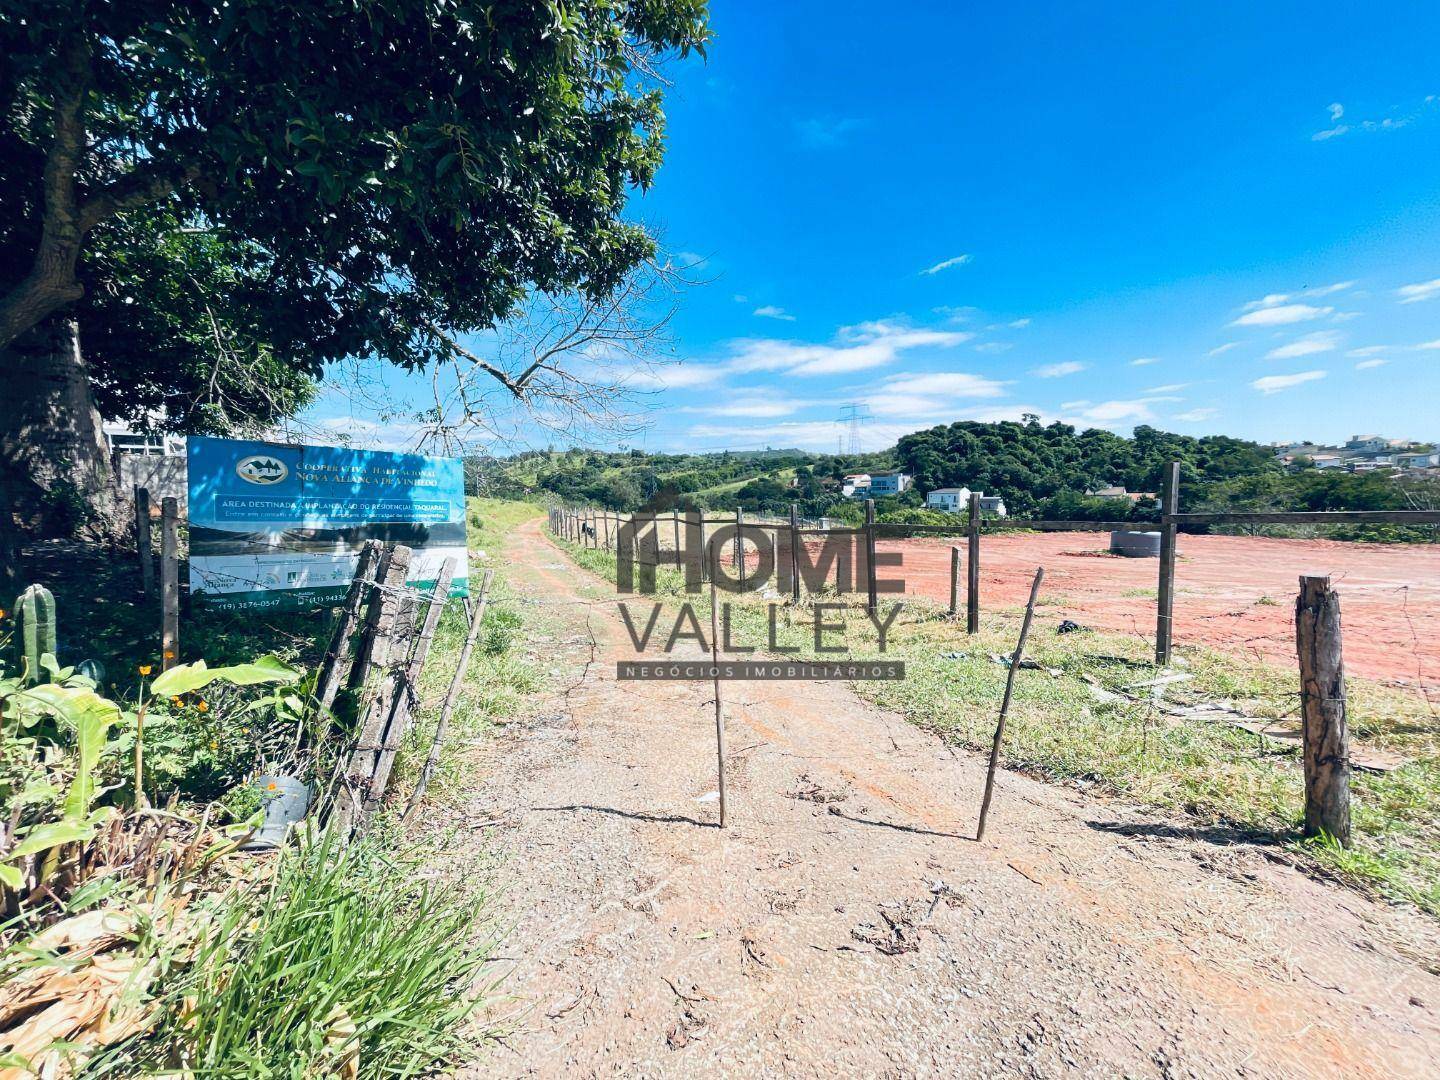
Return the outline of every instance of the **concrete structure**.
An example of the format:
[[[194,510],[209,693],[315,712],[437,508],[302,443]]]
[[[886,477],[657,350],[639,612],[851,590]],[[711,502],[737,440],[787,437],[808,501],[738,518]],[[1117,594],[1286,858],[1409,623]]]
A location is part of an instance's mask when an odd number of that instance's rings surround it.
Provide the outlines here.
[[[869,497],[880,497],[901,494],[911,486],[913,479],[912,475],[899,471],[876,473],[870,476]]]
[[[1160,554],[1161,540],[1161,533],[1157,531],[1135,532],[1123,531],[1111,531],[1110,548],[1111,553],[1131,557],[1158,558]]]
[[[925,504],[927,508],[952,513],[963,513],[967,506],[971,492],[968,487],[946,487],[934,489],[927,494]]]

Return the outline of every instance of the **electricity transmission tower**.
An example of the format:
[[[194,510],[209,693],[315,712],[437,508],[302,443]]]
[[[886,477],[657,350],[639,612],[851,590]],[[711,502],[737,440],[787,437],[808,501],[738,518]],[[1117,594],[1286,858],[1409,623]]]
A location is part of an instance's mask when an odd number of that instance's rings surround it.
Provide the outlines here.
[[[848,433],[848,454],[857,455],[862,452],[861,443],[861,425],[873,418],[868,406],[858,403],[848,403],[842,406],[839,420],[847,425]]]

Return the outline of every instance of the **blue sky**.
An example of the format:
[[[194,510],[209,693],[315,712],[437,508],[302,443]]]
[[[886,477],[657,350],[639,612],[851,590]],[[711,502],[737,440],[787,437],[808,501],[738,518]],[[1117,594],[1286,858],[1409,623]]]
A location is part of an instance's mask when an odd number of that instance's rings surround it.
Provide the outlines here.
[[[652,449],[793,446],[833,451],[845,402],[868,406],[864,448],[877,450],[905,432],[958,419],[1017,418],[1023,412],[1126,432],[1138,421],[1193,434],[1219,432],[1263,440],[1342,439],[1355,431],[1440,439],[1440,64],[1440,4],[1399,2],[1368,13],[1344,3],[895,4],[714,0],[711,58],[670,68],[668,155],[655,187],[632,209],[707,280],[686,292],[673,327],[680,364],[661,371],[645,436],[625,441]],[[605,433],[592,431],[579,441],[606,446]]]

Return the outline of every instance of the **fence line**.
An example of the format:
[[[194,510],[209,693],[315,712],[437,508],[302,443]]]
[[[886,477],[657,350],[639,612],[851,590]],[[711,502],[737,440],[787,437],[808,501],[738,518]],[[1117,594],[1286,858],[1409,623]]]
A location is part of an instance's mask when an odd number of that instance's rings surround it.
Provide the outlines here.
[[[781,534],[788,534],[792,572],[792,602],[800,602],[798,551],[805,537],[864,537],[864,556],[856,562],[854,582],[858,587],[863,579],[868,610],[875,611],[878,602],[875,551],[876,540],[932,535],[966,536],[966,632],[979,632],[982,536],[999,528],[1045,531],[1158,531],[1161,535],[1161,555],[1157,572],[1155,655],[1158,666],[1169,665],[1172,656],[1177,534],[1180,528],[1220,524],[1287,524],[1328,525],[1351,524],[1440,525],[1440,510],[1180,513],[1180,462],[1167,465],[1158,522],[1125,521],[985,519],[973,492],[964,518],[953,525],[917,524],[876,521],[873,500],[865,500],[865,524],[830,526],[826,518],[812,525],[798,515],[797,504],[792,504],[789,519],[749,516],[738,510],[733,516],[707,517],[703,513],[686,518],[699,527],[702,551],[706,547],[705,525],[735,528],[737,570],[744,579],[743,537],[749,530],[774,531],[778,556]],[[617,530],[627,521],[640,532],[649,526],[657,565],[665,551],[677,556],[663,561],[678,564],[681,549],[679,524],[674,526],[675,548],[664,548],[659,535],[665,516],[678,523],[678,511],[632,514],[555,506],[549,512],[552,533],[594,547],[614,550]],[[957,605],[958,579],[952,586],[952,611]]]

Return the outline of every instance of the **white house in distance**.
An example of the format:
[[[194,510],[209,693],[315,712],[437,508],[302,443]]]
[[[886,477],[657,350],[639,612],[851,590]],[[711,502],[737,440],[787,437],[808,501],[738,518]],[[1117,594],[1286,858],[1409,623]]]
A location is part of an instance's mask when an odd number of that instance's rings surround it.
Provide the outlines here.
[[[897,495],[902,493],[910,487],[914,478],[909,474],[899,471],[870,474],[869,497],[877,497]]]
[[[968,487],[948,487],[934,489],[927,494],[926,501],[927,508],[960,515],[966,511],[972,492]],[[981,513],[1000,518],[1007,517],[1007,509],[1001,496],[986,496],[981,492],[973,492],[978,497]]]
[[[853,497],[868,497],[872,479],[869,474],[850,474],[843,478],[841,489],[842,495],[848,498]]]
[[[971,492],[967,487],[945,487],[934,489],[927,494],[925,504],[927,508],[957,514],[963,512],[968,503]]]

